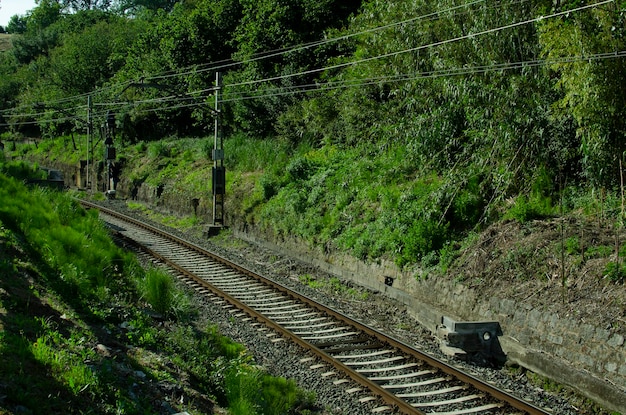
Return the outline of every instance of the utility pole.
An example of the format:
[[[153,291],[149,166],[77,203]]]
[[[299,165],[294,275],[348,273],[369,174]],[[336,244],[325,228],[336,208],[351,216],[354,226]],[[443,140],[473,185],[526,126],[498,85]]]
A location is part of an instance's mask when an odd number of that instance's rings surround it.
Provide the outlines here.
[[[104,158],[106,163],[107,171],[106,175],[107,181],[105,188],[105,193],[108,198],[115,198],[115,179],[112,188],[111,182],[113,178],[112,175],[112,164],[116,157],[116,152],[113,140],[115,133],[115,113],[111,111],[108,111],[105,127],[105,149]]]
[[[210,228],[210,234],[224,226],[224,215],[225,179],[224,154],[222,135],[220,121],[220,107],[222,84],[221,73],[217,71],[216,76],[215,109],[215,122],[214,145],[212,156],[214,163],[212,171],[213,210],[213,224]]]
[[[90,161],[89,155],[91,143],[92,125],[92,105],[91,94],[88,97],[88,107],[87,112],[88,110],[87,121],[87,147],[86,170],[86,188],[91,191],[89,174],[90,166],[89,159]]]

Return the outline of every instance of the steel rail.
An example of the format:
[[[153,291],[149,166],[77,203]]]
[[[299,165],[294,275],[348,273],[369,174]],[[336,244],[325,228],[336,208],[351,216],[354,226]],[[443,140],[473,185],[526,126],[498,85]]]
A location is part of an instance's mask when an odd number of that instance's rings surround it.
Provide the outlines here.
[[[420,360],[437,369],[491,396],[498,401],[503,402],[518,410],[523,411],[531,415],[548,415],[546,411],[505,391],[499,389],[467,373],[463,372],[432,356],[428,355],[409,345],[325,305],[316,302],[272,280],[224,258],[193,243],[123,214],[96,204],[81,200],[80,203],[87,207],[94,208],[166,238],[204,255],[212,260],[262,282],[273,288],[339,320],[374,338],[380,342],[386,344]],[[311,351],[325,361],[377,395],[387,404],[393,406],[406,414],[424,414],[424,413],[364,376],[337,360],[321,349],[294,334],[269,318],[187,270],[148,248],[118,233],[126,240],[143,250],[210,291],[302,347]]]

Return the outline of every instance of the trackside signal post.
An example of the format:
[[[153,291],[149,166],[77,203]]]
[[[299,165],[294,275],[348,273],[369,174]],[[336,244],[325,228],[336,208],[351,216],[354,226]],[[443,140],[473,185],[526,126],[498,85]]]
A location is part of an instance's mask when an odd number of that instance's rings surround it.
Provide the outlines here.
[[[207,234],[210,236],[220,231],[224,226],[224,207],[225,183],[225,174],[223,142],[220,121],[220,107],[222,83],[221,79],[221,75],[218,71],[216,74],[216,83],[215,87],[205,91],[215,91],[215,108],[203,106],[202,108],[206,110],[215,117],[215,130],[214,147],[212,153],[212,157],[214,164],[212,171],[213,214],[213,223],[209,226]],[[145,83],[142,77],[139,82],[133,82],[127,85],[116,97],[120,97],[128,88],[154,88],[167,91],[175,95],[180,98],[187,99],[197,104],[203,104],[207,101],[200,102],[189,93],[182,93],[174,89],[170,86],[156,83]],[[110,155],[115,155],[114,150]]]
[[[92,116],[92,103],[91,94],[88,97],[88,104],[87,127],[87,141],[86,164],[86,180],[85,184],[88,191],[91,191],[90,177],[89,176],[90,165],[89,161],[90,159],[89,155],[91,150],[91,136],[93,131]]]
[[[115,114],[111,110],[107,114],[107,119],[104,127],[105,141],[104,158],[106,162],[106,166],[107,170],[106,174],[107,182],[105,186],[105,193],[108,198],[115,198],[115,185],[112,186],[111,182],[115,183],[115,180],[112,174],[112,164],[116,158],[116,150],[114,146],[113,137],[115,133]]]
[[[214,147],[212,153],[212,158],[214,162],[212,170],[213,215],[213,222],[208,231],[209,236],[214,234],[224,227],[224,203],[226,182],[225,177],[224,156],[223,141],[220,120],[220,106],[222,87],[221,74],[217,71],[216,76],[215,109],[215,120]]]

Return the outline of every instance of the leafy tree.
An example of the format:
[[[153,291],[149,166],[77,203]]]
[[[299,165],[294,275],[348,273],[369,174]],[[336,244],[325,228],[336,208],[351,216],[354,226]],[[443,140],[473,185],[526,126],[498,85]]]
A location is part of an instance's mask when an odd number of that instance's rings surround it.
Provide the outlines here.
[[[358,0],[347,1],[325,0],[320,1],[308,0],[287,1],[283,0],[267,0],[261,1],[241,0],[243,17],[236,30],[234,40],[237,47],[237,57],[244,61],[243,69],[228,79],[228,83],[240,83],[244,81],[258,81],[268,78],[279,78],[275,81],[263,82],[243,87],[238,91],[234,91],[236,96],[256,95],[267,96],[252,101],[243,100],[232,106],[232,120],[242,128],[261,136],[271,133],[276,120],[291,105],[302,98],[292,95],[291,88],[299,84],[307,84],[316,79],[315,75],[296,75],[314,67],[322,67],[335,51],[331,49],[304,47],[288,53],[279,53],[260,60],[244,63],[257,55],[304,44],[322,39],[325,31],[344,25],[349,16],[356,11],[361,4]]]
[[[58,45],[59,33],[53,26],[61,17],[61,9],[58,3],[53,0],[42,0],[37,7],[30,11],[23,21],[25,27],[23,31],[19,29],[22,36],[18,37],[14,39],[12,52],[20,64],[27,64],[31,62],[41,55],[48,55],[51,50]],[[20,26],[23,22],[16,16],[13,17],[18,19],[15,24]]]
[[[26,17],[18,15],[15,15],[11,17],[9,22],[6,28],[7,32],[13,34],[21,34],[26,32],[27,26]]]
[[[71,10],[75,12],[81,10],[108,10],[112,4],[112,0],[58,0],[58,3],[64,8],[62,9]]]
[[[116,6],[117,10],[124,14],[133,14],[137,13],[140,9],[146,9],[154,11],[160,10],[171,11],[175,4],[179,2],[179,0],[118,0]]]
[[[21,84],[15,75],[17,68],[15,60],[7,53],[0,53],[0,110],[7,110],[15,106],[17,98],[21,88]],[[7,122],[6,113],[3,111],[0,114],[0,124],[3,124]]]
[[[573,119],[576,125],[576,133],[580,141],[580,149],[586,178],[596,185],[616,187],[619,179],[619,162],[626,148],[626,70],[620,58],[609,56],[626,48],[625,16],[622,8],[613,3],[579,13],[544,22],[540,26],[540,38],[543,55],[552,63],[551,68],[556,78],[555,88],[561,94],[554,106],[554,116],[557,121],[569,118]],[[573,7],[566,2],[560,7],[567,9]],[[609,59],[598,59],[593,57],[603,56]]]
[[[114,48],[125,48],[124,39],[121,34],[126,33],[125,28],[128,22],[121,22],[117,24],[102,21],[78,33],[65,35],[63,47],[55,50],[50,57],[51,73],[51,80],[58,85],[70,95],[75,95],[87,93],[100,86],[114,74],[117,68],[111,67],[110,57],[114,52]]]
[[[160,12],[146,16],[144,30],[131,47],[124,66],[115,78],[116,82],[136,82],[147,74],[158,74],[168,71],[185,73],[180,76],[170,77],[154,82],[147,81],[144,88],[133,87],[126,90],[123,96],[130,100],[157,98],[167,95],[177,95],[193,107],[157,111],[157,114],[149,110],[156,106],[160,108],[167,105],[145,104],[128,110],[133,112],[125,117],[125,130],[130,137],[140,134],[144,137],[154,134],[160,136],[163,132],[167,134],[199,134],[212,124],[214,118],[202,110],[212,103],[202,103],[205,97],[196,94],[192,97],[185,94],[206,89],[214,83],[215,71],[207,67],[207,63],[222,61],[229,58],[235,49],[229,45],[232,35],[241,15],[238,0],[222,0],[218,1],[200,0],[177,4],[171,13]]]
[[[61,5],[55,0],[39,0],[37,7],[30,11],[27,17],[27,28],[28,32],[33,33],[46,29],[60,19],[61,15]]]

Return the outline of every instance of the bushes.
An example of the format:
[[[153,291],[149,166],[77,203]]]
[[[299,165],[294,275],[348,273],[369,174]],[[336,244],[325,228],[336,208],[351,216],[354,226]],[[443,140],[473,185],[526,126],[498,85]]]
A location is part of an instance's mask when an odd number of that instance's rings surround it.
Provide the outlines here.
[[[288,413],[292,408],[311,406],[314,402],[314,395],[305,393],[299,389],[294,381],[270,376],[251,367],[240,367],[231,369],[226,376],[226,383],[228,392],[229,408],[233,415],[263,414],[268,415],[280,415]]]
[[[535,197],[529,197],[522,195],[517,197],[513,205],[504,216],[503,219],[512,219],[522,223],[535,219],[544,218],[552,214],[551,200],[547,198]]]
[[[164,315],[169,314],[171,310],[173,299],[173,292],[174,286],[172,278],[164,272],[157,269],[152,268],[147,271],[142,287],[142,291],[143,295],[149,304],[151,304],[155,311]]]
[[[449,236],[448,228],[448,224],[439,224],[433,221],[419,221],[409,228],[400,254],[395,262],[401,267],[407,264],[417,262],[429,253],[435,253],[442,248]]]
[[[4,174],[17,180],[24,181],[34,179],[45,179],[46,177],[45,172],[39,169],[38,169],[37,165],[34,165],[23,162],[13,162],[9,163],[0,163],[0,172]]]

